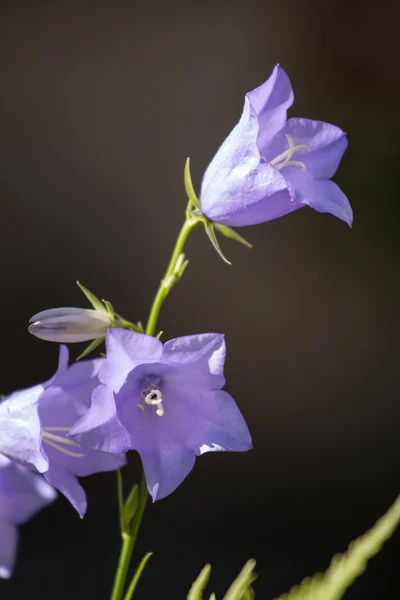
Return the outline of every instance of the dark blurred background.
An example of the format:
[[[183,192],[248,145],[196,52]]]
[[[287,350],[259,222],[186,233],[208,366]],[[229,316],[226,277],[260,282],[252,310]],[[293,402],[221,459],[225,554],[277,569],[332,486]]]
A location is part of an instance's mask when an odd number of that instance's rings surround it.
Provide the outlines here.
[[[399,288],[398,191],[399,81],[398,24],[400,13],[398,2],[294,0],[175,2],[11,2],[2,4],[0,19],[0,203],[0,255],[2,334],[2,393],[46,380],[56,369],[57,347],[27,334],[29,316],[48,307],[87,305],[74,282],[78,279],[132,321],[145,318],[183,217],[185,202],[182,177],[185,158],[190,155],[196,188],[208,163],[241,114],[244,94],[264,81],[278,61],[290,75],[297,99],[289,115],[327,120],[348,131],[349,145],[336,179],[351,201],[355,214],[353,230],[335,218],[304,209],[276,221],[240,231],[255,245],[252,252],[223,239],[223,249],[234,264],[229,268],[219,259],[200,228],[188,242],[189,269],[162,309],[160,324],[165,338],[207,331],[225,332],[228,341],[227,386],[243,411],[253,435],[254,451],[244,454],[212,453],[201,458],[186,482],[172,496],[148,508],[135,559],[148,550],[155,552],[137,592],[137,598],[183,598],[206,560],[214,566],[210,588],[220,597],[248,557],[258,559],[257,597],[273,599],[306,576],[326,568],[333,553],[344,551],[349,541],[369,528],[394,500],[399,491]],[[1,599],[107,599],[119,549],[114,474],[100,474],[84,481],[89,499],[88,515],[82,522],[64,498],[21,529],[20,555],[13,580],[0,582]],[[354,599],[399,597],[400,536],[398,532],[345,597]],[[128,478],[139,476],[135,460]],[[83,348],[72,347],[74,357]]]

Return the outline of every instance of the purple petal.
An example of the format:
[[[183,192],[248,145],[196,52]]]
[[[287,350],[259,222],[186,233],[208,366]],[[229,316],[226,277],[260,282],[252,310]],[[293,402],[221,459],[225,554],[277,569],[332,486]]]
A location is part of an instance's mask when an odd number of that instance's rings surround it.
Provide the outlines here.
[[[306,166],[308,175],[315,179],[330,179],[335,174],[348,143],[346,135],[340,128],[325,122],[300,118],[291,118],[272,140],[268,147],[264,151],[263,156],[266,160],[271,161],[289,148],[286,134],[292,137],[295,146],[304,145],[310,147],[310,153],[306,150],[297,152],[293,156],[292,160],[302,161]],[[288,168],[284,167],[281,172],[288,178]],[[301,172],[298,166],[297,170]]]
[[[159,500],[171,494],[183,481],[191,471],[195,463],[195,454],[176,440],[165,437],[158,440],[158,446],[151,452],[140,452],[146,478],[147,486],[153,501]]]
[[[162,354],[162,343],[154,337],[120,328],[113,328],[107,332],[106,340],[107,360],[100,370],[99,374],[99,378],[102,383],[106,383],[112,386],[115,391],[119,391],[125,380],[128,373],[137,365],[146,362],[158,362]]]
[[[18,541],[18,535],[17,528],[11,524],[4,522],[0,522],[0,578],[6,579],[10,578],[12,574],[16,556]]]
[[[44,389],[44,385],[38,385],[15,393],[3,400],[0,404],[0,452],[12,459],[32,467],[41,472],[45,471],[48,466],[47,462],[41,450],[41,425],[39,419],[37,408],[37,402]]]
[[[211,333],[207,334],[195,335],[177,338],[169,341],[164,345],[162,361],[172,365],[185,368],[190,365],[190,371],[203,380],[203,385],[211,389],[221,389],[225,383],[223,371],[226,353],[226,346],[223,334],[217,334]]]
[[[352,225],[353,215],[351,206],[346,196],[337,185],[337,184],[329,180],[312,180],[308,178],[303,178],[300,182],[300,178],[297,176],[296,191],[296,198],[300,202],[311,207],[319,212],[325,213],[329,213],[345,222],[350,226]]]
[[[269,79],[262,85],[248,93],[247,96],[258,118],[259,129],[258,140],[258,146],[261,155],[270,142],[274,135],[283,127],[286,122],[287,116],[287,109],[293,104],[294,96],[291,84],[289,78],[280,65],[276,65]]]
[[[245,226],[265,221],[268,217],[268,203],[276,201],[288,204],[290,200],[286,180],[278,170],[264,161],[260,155],[257,145],[257,139],[259,128],[257,116],[246,96],[243,113],[240,121],[218,151],[208,168],[203,179],[200,199],[202,212],[211,220],[231,226]]]
[[[49,484],[53,486],[63,493],[82,518],[87,510],[87,504],[86,495],[82,487],[76,478],[67,470],[57,465],[57,469],[50,466],[48,470],[44,475]]]
[[[82,445],[96,450],[118,454],[126,452],[130,449],[130,436],[119,420],[112,390],[108,387],[104,385],[100,385],[93,391],[91,408],[71,429],[68,436]]]
[[[37,512],[55,500],[57,495],[54,489],[46,483],[43,477],[22,466],[10,461],[5,462],[2,457],[2,463],[0,467],[0,522],[6,521],[15,524],[20,524],[25,522],[29,519]]]

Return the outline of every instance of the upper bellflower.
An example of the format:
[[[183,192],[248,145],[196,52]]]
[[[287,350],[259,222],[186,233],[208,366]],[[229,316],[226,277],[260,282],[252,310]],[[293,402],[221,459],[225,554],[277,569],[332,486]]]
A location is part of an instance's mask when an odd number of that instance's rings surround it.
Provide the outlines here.
[[[287,119],[287,109],[293,104],[294,96],[289,78],[278,64],[266,82],[246,95],[241,119],[219,149],[205,172],[201,188],[200,203],[203,214],[212,221],[234,227],[256,224],[275,219],[307,205],[320,212],[327,212],[352,225],[352,210],[348,199],[336,184],[330,181],[337,169],[347,145],[346,135],[340,128],[324,122],[300,118]]]
[[[41,476],[18,464],[14,463],[0,454],[0,578],[9,578],[12,574],[18,543],[18,532],[16,526],[26,522],[37,512],[55,500],[57,493]]]
[[[61,345],[58,371],[51,380],[43,384],[17,392],[6,398],[0,404],[0,452],[13,460],[31,467],[42,473],[48,482],[64,494],[82,517],[85,513],[87,505],[85,493],[77,478],[103,471],[108,471],[117,469],[125,464],[125,455],[108,454],[81,447],[67,437],[70,428],[83,416],[90,406],[91,393],[99,382],[97,375],[103,359],[99,359],[79,362],[68,367],[68,349]]]
[[[123,329],[117,328],[108,331],[106,339],[107,357],[99,371],[100,385],[93,391],[91,409],[71,430],[69,435],[83,445],[109,452],[125,452],[130,449],[136,450],[141,456],[149,492],[154,501],[169,495],[178,487],[193,468],[196,457],[206,452],[223,450],[244,451],[251,449],[251,437],[244,419],[232,397],[226,392],[221,390],[225,382],[223,371],[225,356],[225,344],[223,335],[210,333],[173,339],[163,344],[157,338]]]

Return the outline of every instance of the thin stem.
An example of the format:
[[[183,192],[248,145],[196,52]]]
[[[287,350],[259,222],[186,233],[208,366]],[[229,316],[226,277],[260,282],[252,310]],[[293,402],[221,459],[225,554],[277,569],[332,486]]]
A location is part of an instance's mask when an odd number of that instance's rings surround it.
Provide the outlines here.
[[[114,584],[110,600],[121,600],[124,592],[126,579],[131,558],[138,532],[145,508],[148,496],[144,473],[142,473],[142,477],[139,494],[138,505],[130,526],[129,531],[122,531],[122,546],[117,571],[115,577]]]
[[[186,219],[180,231],[164,277],[161,281],[151,307],[145,331],[146,335],[154,335],[161,307],[168,293],[179,278],[181,273],[178,262],[190,232],[202,221],[189,213],[192,204],[190,200],[186,212]],[[112,594],[110,600],[122,600],[130,561],[148,497],[145,475],[142,470],[142,477],[139,489],[139,496],[137,508],[127,531],[122,525],[123,520],[120,514],[121,524],[122,546]],[[127,593],[127,598],[131,598],[141,573],[149,556],[139,567]],[[122,481],[118,481],[119,502],[121,502],[122,486]]]
[[[175,268],[179,258],[182,253],[185,244],[190,233],[200,222],[197,218],[190,217],[185,220],[178,237],[169,263],[167,269],[158,289],[151,308],[146,328],[146,334],[153,335],[155,331],[158,318],[161,307],[174,282],[171,283],[171,278],[174,274]]]

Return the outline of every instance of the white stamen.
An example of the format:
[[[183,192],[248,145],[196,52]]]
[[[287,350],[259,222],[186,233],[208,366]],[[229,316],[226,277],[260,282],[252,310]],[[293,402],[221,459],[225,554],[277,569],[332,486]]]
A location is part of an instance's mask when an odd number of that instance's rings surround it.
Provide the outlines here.
[[[63,447],[63,445],[78,447],[81,446],[76,442],[67,438],[52,433],[48,430],[57,431],[69,431],[69,427],[52,427],[48,428],[44,428],[42,441],[50,446],[68,456],[79,458],[84,456],[84,454],[80,453],[73,452]]]
[[[303,145],[295,146],[293,139],[289,134],[285,134],[287,138],[289,145],[289,149],[279,155],[269,163],[274,166],[279,170],[287,166],[298,166],[302,168],[302,172],[306,170],[306,166],[303,162],[299,161],[290,161],[291,157],[298,151],[310,151],[310,149],[307,145]]]
[[[164,411],[162,403],[163,401],[162,394],[158,387],[155,384],[151,384],[150,386],[141,392],[142,397],[144,398],[144,402],[148,405],[152,406],[157,407],[155,414],[160,417],[164,415]]]

